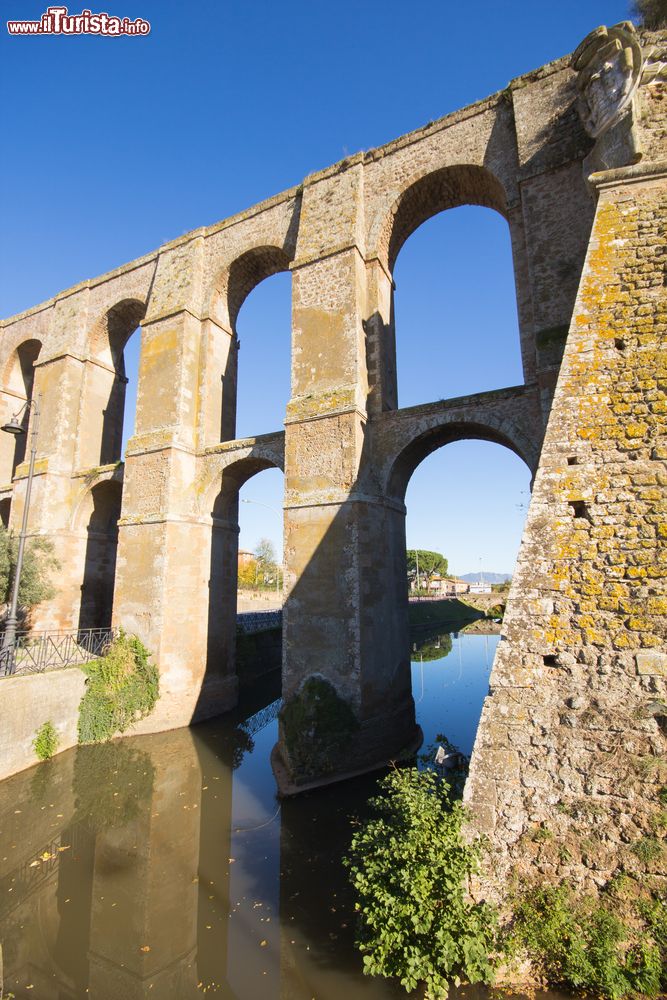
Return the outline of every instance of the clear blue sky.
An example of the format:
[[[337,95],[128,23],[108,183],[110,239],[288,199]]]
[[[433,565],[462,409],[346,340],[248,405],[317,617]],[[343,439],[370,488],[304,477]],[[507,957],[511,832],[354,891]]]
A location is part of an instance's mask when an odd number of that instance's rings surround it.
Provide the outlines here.
[[[482,0],[474,4],[386,0],[305,2],[107,0],[99,6],[85,0],[89,9],[150,20],[150,36],[128,39],[73,37],[10,38],[1,24],[0,315],[10,316],[84,279],[118,266],[193,228],[218,221],[300,181],[306,175],[359,150],[371,148],[503,88],[510,79],[573,50],[592,28],[629,17],[628,3],[563,0],[557,4]],[[414,234],[400,253],[395,272],[400,406],[520,382],[513,281],[506,223],[488,210],[468,208],[438,215]],[[525,511],[529,475],[515,456],[496,446],[471,441],[442,449],[419,467],[408,489],[408,545],[442,550],[454,571],[511,571]],[[239,314],[240,360],[239,436],[280,428],[289,391],[290,276],[278,275],[257,287]],[[241,506],[241,546],[252,549],[262,534],[280,542],[279,516],[250,502]],[[242,497],[281,507],[282,475],[267,471],[246,484]],[[2,19],[39,18],[48,3],[3,0]],[[129,375],[136,369],[137,340],[128,350]],[[69,3],[70,14],[85,5]]]

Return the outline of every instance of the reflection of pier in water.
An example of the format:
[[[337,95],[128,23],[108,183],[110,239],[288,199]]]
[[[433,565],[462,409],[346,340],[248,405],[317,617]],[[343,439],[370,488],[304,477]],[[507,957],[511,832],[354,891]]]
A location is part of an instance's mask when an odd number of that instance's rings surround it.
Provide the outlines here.
[[[274,742],[280,679],[278,675],[246,693],[245,710],[201,726],[72,751],[0,783],[0,957],[4,962],[4,990],[22,1000],[194,1000],[204,994],[246,1000],[257,997],[290,1000],[386,1000],[405,996],[400,986],[360,976],[360,957],[353,947],[352,903],[340,859],[351,832],[349,815],[360,812],[374,788],[369,776],[279,804],[268,760]],[[443,633],[419,638],[413,657],[426,685],[422,721],[436,695],[462,715],[468,702],[475,701],[473,732],[486,689],[494,638],[470,635],[462,664],[460,646]]]
[[[248,957],[228,950],[240,936],[230,927],[232,874],[232,774],[259,735],[276,720],[281,701],[275,698],[261,707],[251,703],[246,718],[226,727],[208,725],[72,751],[0,784],[0,836],[5,857],[0,860],[0,975],[5,971],[0,990],[47,1000],[120,1000],[199,997],[206,991],[232,996],[227,980],[230,955],[234,978],[245,979],[253,970],[242,968]],[[277,911],[272,960],[278,975]],[[274,828],[276,873],[278,878],[278,829]],[[241,937],[248,927],[239,920]]]

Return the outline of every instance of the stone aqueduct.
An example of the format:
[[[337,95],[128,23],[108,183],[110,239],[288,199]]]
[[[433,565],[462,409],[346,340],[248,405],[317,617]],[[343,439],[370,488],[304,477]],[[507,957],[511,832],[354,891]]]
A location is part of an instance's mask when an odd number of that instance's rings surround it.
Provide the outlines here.
[[[404,490],[415,467],[429,452],[455,439],[480,438],[506,445],[524,459],[537,479],[501,645],[476,747],[468,793],[482,825],[512,843],[523,816],[539,815],[550,779],[523,788],[525,773],[557,739],[563,693],[597,684],[598,659],[607,657],[621,697],[641,684],[630,653],[664,648],[664,620],[646,618],[662,584],[658,578],[619,576],[610,555],[616,507],[636,501],[645,520],[660,500],[638,495],[664,481],[661,410],[651,402],[665,391],[658,333],[664,330],[659,228],[665,187],[664,69],[657,58],[664,36],[638,38],[630,25],[594,32],[581,52],[513,81],[504,91],[383,146],[351,157],[235,217],[188,234],[106,275],[91,279],[1,324],[0,356],[3,420],[26,398],[41,393],[43,417],[29,530],[52,537],[62,564],[57,597],[38,610],[42,628],[105,624],[109,616],[142,638],[159,663],[163,697],[143,731],[171,728],[226,710],[238,697],[234,658],[238,490],[249,477],[270,466],[284,469],[285,604],[283,650],[283,696],[293,698],[313,671],[330,681],[361,722],[351,759],[363,764],[386,759],[415,739],[409,672],[405,588]],[[429,216],[465,203],[489,207],[507,219],[514,260],[524,384],[398,410],[392,272],[403,243]],[[292,272],[291,394],[283,432],[236,440],[237,315],[246,297],[267,275]],[[599,57],[612,67],[621,46],[623,94],[611,90],[611,122],[582,125],[576,96],[596,109],[589,63]],[[121,464],[119,431],[124,397],[123,347],[138,324],[142,325],[136,430]],[[7,438],[0,453],[0,510],[13,526],[20,522],[28,467]],[[629,630],[629,645],[615,645],[613,624],[577,620],[620,612],[597,605],[613,580],[622,585],[618,599],[641,606],[645,628]],[[612,389],[622,395],[625,370],[642,371],[650,349],[655,381],[611,405]],[[528,764],[512,726],[520,718],[523,734],[540,731]],[[599,432],[615,418],[621,423],[613,442]],[[619,440],[632,424],[640,428],[625,451]],[[642,272],[618,286],[617,274],[634,266]],[[630,261],[614,260],[628,246],[634,247]],[[577,558],[591,548],[585,575]]]

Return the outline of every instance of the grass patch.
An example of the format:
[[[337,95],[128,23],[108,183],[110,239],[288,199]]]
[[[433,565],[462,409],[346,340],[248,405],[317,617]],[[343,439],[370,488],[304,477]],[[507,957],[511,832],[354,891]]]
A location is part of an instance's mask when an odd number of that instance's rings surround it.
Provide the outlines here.
[[[150,654],[138,638],[122,633],[111,643],[105,656],[82,667],[87,676],[86,689],[79,707],[78,742],[84,744],[107,742],[115,735],[123,732],[134,722],[148,715],[156,703],[159,696],[159,676],[157,668],[149,661]]]
[[[485,613],[457,599],[441,600],[410,602],[409,607],[409,626],[420,626],[435,625],[450,626],[450,630],[456,630],[464,624],[484,618]]]
[[[656,996],[667,984],[665,965],[665,900],[657,899],[638,904],[630,920],[626,921],[617,916],[615,900],[578,898],[567,885],[529,889],[519,900],[505,945],[507,954],[529,958],[535,970],[550,986],[567,988],[615,1000],[635,995]]]
[[[43,761],[48,760],[56,753],[59,741],[57,733],[51,721],[46,721],[38,729],[32,744],[38,758]]]

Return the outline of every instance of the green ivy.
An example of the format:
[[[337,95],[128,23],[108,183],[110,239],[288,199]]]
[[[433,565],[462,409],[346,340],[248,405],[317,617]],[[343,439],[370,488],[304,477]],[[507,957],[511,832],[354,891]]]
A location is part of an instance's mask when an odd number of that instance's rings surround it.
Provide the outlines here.
[[[135,721],[148,715],[155,705],[159,696],[159,676],[157,668],[149,661],[150,654],[138,638],[122,632],[111,644],[105,656],[82,667],[87,676],[85,693],[79,707],[78,742],[84,744],[105,742],[117,734],[123,732]]]
[[[656,899],[639,904],[629,920],[619,918],[613,900],[576,898],[567,885],[529,889],[519,901],[505,945],[509,954],[523,954],[530,959],[535,969],[550,986],[565,987],[615,1000],[634,995],[655,996],[667,985],[666,968],[665,900]]]
[[[433,772],[409,768],[393,771],[379,783],[382,794],[369,803],[378,814],[355,833],[345,862],[358,898],[359,929],[357,945],[364,956],[363,963],[365,974],[397,978],[408,992],[415,989],[421,981],[426,983],[428,998],[446,996],[449,981],[491,982],[494,974],[490,956],[496,948],[498,925],[496,913],[488,904],[471,902],[467,895],[467,878],[478,870],[481,850],[481,841],[468,842],[463,831],[466,814],[460,802],[451,799],[449,786]]]
[[[57,733],[51,721],[47,721],[42,724],[37,731],[32,745],[38,758],[43,761],[48,760],[56,753],[59,741]]]

